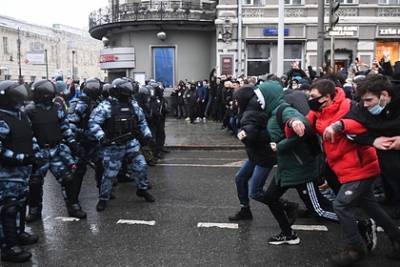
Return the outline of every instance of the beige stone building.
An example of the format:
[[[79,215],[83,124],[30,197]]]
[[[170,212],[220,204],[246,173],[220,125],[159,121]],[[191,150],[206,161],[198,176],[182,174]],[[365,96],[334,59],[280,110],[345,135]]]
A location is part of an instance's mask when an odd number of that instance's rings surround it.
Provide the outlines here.
[[[71,77],[82,80],[85,78],[96,76],[102,78],[105,76],[104,71],[100,70],[99,53],[103,45],[100,41],[92,38],[87,31],[62,25],[56,24],[51,27],[36,25],[12,18],[0,15],[0,80],[9,79],[18,79],[19,74],[18,53],[18,27],[21,47],[21,71],[24,81],[28,82],[47,77],[47,72],[49,80],[57,74],[63,74],[64,79]],[[47,52],[47,62],[48,70],[46,73],[46,50]]]

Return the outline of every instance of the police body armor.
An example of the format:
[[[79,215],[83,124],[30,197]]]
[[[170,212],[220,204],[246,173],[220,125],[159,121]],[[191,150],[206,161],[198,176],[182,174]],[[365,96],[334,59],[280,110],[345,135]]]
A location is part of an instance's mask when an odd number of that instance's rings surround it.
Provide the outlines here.
[[[59,118],[58,117],[58,112],[56,107],[54,104],[48,111],[40,107],[36,107],[31,110],[28,110],[28,114],[31,120],[32,124],[32,128],[39,145],[42,148],[52,148],[61,142],[63,137],[62,135]]]
[[[87,107],[85,111],[81,116],[80,124],[78,126],[79,128],[84,130],[88,129],[88,123],[90,116],[91,113],[93,109],[96,105],[97,103],[86,96],[82,96],[79,99],[87,104]]]
[[[12,131],[10,133],[4,141],[4,147],[11,150],[16,154],[22,154],[33,155],[33,141],[32,143],[33,133],[29,121],[27,117],[24,113],[21,113],[21,119],[6,113],[0,112],[0,120],[4,120]]]
[[[111,101],[111,117],[105,121],[105,132],[108,139],[113,143],[120,145],[124,144],[128,141],[134,138],[138,138],[138,120],[136,115],[130,102],[126,103],[122,103],[117,101]]]

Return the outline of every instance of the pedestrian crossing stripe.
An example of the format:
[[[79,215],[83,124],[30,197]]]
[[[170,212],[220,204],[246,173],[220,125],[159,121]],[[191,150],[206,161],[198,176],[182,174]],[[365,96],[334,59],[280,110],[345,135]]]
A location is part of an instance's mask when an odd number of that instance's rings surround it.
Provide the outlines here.
[[[80,220],[79,218],[71,217],[55,217],[55,220],[60,220],[64,222],[69,222],[80,221]]]
[[[139,224],[153,226],[156,224],[156,221],[152,220],[153,221],[136,220],[119,219],[117,222],[117,224],[127,224],[132,225]]]
[[[292,227],[290,227],[294,230],[307,231],[328,231],[328,228],[326,226],[322,225],[292,225]]]
[[[197,225],[198,228],[208,228],[212,227],[223,228],[233,229],[237,229],[239,228],[238,224],[232,223],[215,223],[199,222]]]

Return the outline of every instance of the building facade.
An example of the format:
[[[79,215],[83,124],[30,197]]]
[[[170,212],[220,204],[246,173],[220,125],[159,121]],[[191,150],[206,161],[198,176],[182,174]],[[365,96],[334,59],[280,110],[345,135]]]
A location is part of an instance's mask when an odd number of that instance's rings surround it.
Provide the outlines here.
[[[98,77],[103,78],[106,74],[100,69],[99,58],[99,54],[100,50],[103,46],[101,42],[91,37],[86,31],[58,24],[48,27],[36,25],[4,16],[0,16],[0,80],[9,79],[17,80],[19,76],[18,38],[20,41],[20,49],[21,75],[25,82],[29,82],[48,77],[49,79],[58,74],[62,74],[64,78],[72,77],[77,80],[82,80],[89,77]]]
[[[220,0],[217,9],[216,30],[219,37],[217,41],[217,64],[219,68],[218,73],[257,75],[268,73],[276,73],[277,57],[278,0],[240,0],[242,5],[242,15],[238,17],[238,0]],[[339,11],[340,20],[333,31],[325,34],[324,53],[324,61],[328,63],[330,56],[330,34],[334,35],[336,69],[348,68],[357,56],[362,62],[369,65],[375,60],[382,58],[383,53],[390,53],[392,63],[399,60],[400,24],[400,0],[341,0],[341,5]],[[318,0],[285,0],[285,29],[284,70],[289,70],[291,61],[298,60],[303,68],[310,65],[316,67],[317,63],[318,7]],[[328,24],[328,14],[329,0],[325,2],[325,23]],[[238,32],[239,19],[241,19],[241,38],[238,38]]]
[[[122,76],[130,77],[142,83],[147,79],[153,78],[163,82],[166,87],[172,87],[180,80],[190,79],[199,80],[208,77],[216,61],[216,34],[214,21],[216,17],[216,1],[187,0],[169,1],[154,0],[150,1],[132,0],[123,1],[112,0],[108,7],[102,8],[93,12],[90,16],[89,32],[94,38],[104,41],[105,48],[101,53],[100,61],[103,69],[107,71],[109,79]]]

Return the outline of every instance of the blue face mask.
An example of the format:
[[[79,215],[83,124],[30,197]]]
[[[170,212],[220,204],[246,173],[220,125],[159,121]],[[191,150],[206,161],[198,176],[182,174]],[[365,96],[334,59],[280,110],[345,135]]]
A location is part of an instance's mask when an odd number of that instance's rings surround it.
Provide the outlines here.
[[[385,108],[378,104],[373,107],[367,110],[373,115],[379,115],[382,111]]]

